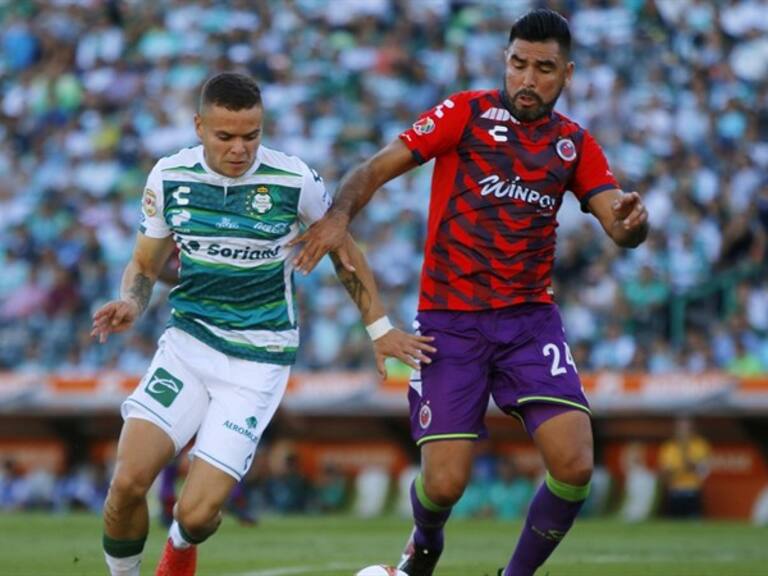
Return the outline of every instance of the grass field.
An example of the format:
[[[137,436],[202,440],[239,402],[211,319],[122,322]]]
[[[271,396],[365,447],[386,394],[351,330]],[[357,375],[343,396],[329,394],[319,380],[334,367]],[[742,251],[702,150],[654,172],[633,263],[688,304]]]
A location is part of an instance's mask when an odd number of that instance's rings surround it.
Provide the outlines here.
[[[768,576],[768,529],[733,523],[651,523],[639,525],[625,525],[609,520],[582,520],[537,575],[550,576]],[[370,564],[395,562],[408,531],[408,522],[395,518],[363,520],[346,517],[265,518],[257,527],[241,527],[227,517],[221,529],[212,540],[201,547],[198,574],[203,576],[351,576],[357,569]],[[101,527],[99,518],[89,515],[0,514],[0,574],[18,576],[85,576],[106,574],[100,546]],[[447,535],[447,549],[434,576],[494,576],[510,554],[520,525],[489,520],[451,521]],[[165,537],[165,530],[154,524],[146,550],[143,574],[151,574]]]

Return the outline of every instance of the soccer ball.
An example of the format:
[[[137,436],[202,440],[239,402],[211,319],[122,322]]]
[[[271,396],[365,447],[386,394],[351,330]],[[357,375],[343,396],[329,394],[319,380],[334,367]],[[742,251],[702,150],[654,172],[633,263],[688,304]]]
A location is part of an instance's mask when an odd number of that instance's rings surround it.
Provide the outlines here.
[[[354,576],[408,576],[408,575],[394,567],[383,565],[373,565],[364,568],[357,572]]]

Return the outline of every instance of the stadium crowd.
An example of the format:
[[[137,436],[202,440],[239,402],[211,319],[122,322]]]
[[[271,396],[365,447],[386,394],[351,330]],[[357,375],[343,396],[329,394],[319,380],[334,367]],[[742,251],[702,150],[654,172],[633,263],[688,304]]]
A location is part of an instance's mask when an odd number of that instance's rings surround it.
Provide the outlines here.
[[[248,70],[261,83],[267,111],[264,144],[298,155],[322,174],[331,192],[346,169],[398,135],[424,111],[454,91],[500,87],[503,50],[512,19],[538,2],[519,0],[473,2],[452,0],[346,0],[200,1],[17,0],[0,6],[0,369],[77,371],[112,367],[138,373],[144,371],[168,315],[163,290],[156,290],[153,306],[135,331],[99,347],[89,337],[91,311],[115,294],[137,230],[140,197],[148,171],[158,157],[196,141],[192,122],[199,85],[209,74],[226,69]],[[642,192],[653,224],[648,242],[635,251],[616,250],[570,197],[561,210],[555,288],[580,370],[702,371],[717,368],[742,375],[768,371],[768,282],[764,274],[768,207],[768,4],[765,0],[560,0],[545,3],[570,18],[575,36],[576,75],[558,108],[590,129],[603,145],[622,188]],[[355,222],[354,233],[366,249],[394,322],[407,328],[415,315],[431,164],[391,183]],[[372,354],[356,312],[327,262],[299,283],[303,332],[299,366],[307,369],[372,367]]]

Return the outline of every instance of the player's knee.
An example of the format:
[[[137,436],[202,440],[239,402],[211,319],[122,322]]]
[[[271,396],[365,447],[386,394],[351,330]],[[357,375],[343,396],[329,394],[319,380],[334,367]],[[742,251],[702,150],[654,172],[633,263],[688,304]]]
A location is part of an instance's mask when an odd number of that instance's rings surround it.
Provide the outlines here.
[[[119,506],[128,505],[128,506],[144,500],[154,479],[145,474],[140,471],[118,468],[110,483],[109,494],[109,498]]]
[[[444,507],[448,507],[454,504],[461,498],[468,481],[468,476],[461,471],[457,470],[446,469],[433,474],[426,475],[425,480],[425,492],[430,501],[439,506]]]
[[[584,451],[573,455],[565,461],[558,471],[556,478],[561,481],[576,486],[584,486],[590,482],[593,470],[593,458],[591,452]]]
[[[175,518],[184,528],[189,534],[196,538],[201,539],[207,538],[211,534],[217,529],[221,521],[221,513],[219,507],[212,503],[206,502],[194,502],[181,500],[177,503],[175,509]]]

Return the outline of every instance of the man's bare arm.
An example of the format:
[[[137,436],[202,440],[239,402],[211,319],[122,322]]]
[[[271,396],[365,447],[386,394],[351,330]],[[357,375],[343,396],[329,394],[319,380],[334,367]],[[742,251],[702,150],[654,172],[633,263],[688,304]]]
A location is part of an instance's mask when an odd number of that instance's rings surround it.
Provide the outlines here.
[[[337,254],[333,252],[330,255],[338,278],[359,310],[363,321],[367,325],[371,323],[385,315],[373,274],[364,255],[351,236],[348,233],[345,242],[345,246],[355,271],[348,270],[341,262]]]
[[[388,181],[411,169],[417,165],[409,149],[398,139],[381,150],[368,160],[357,166],[345,175],[336,194],[334,202],[326,215],[307,229],[304,233],[298,236],[288,243],[288,247],[303,244],[294,261],[297,270],[305,274],[309,273],[326,253],[340,250],[345,241],[349,222],[359,210],[367,204],[378,189]],[[346,251],[342,249],[342,261],[346,256]]]
[[[153,286],[173,249],[174,243],[172,237],[157,239],[138,234],[132,257],[123,274],[119,299],[111,301],[101,307],[94,313],[91,334],[104,343],[110,333],[126,331],[146,309],[150,300]]]
[[[597,218],[606,232],[618,246],[629,248],[635,248],[646,239],[649,230],[648,213],[638,193],[634,192],[626,193],[618,189],[612,189],[599,193],[590,199],[588,205],[590,210]]]
[[[335,252],[330,254],[335,267],[337,275],[360,312],[364,323],[372,339],[377,368],[381,376],[386,378],[385,359],[389,357],[396,358],[416,369],[422,363],[430,363],[431,361],[427,354],[435,353],[436,349],[431,344],[435,338],[407,333],[393,327],[386,316],[372,272],[365,257],[350,235],[346,234],[344,248],[354,266],[354,270],[348,269]]]
[[[330,211],[346,215],[350,221],[370,200],[376,191],[387,182],[418,166],[411,152],[400,139],[396,139],[369,159],[353,168],[342,178]]]

